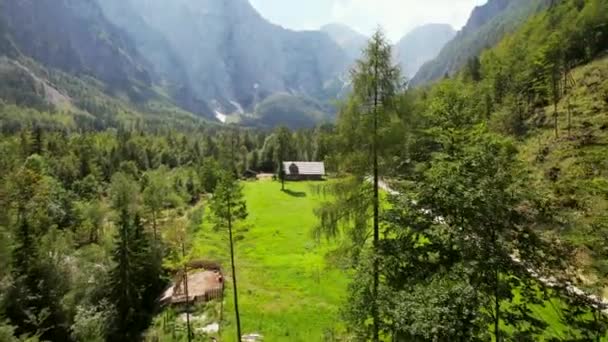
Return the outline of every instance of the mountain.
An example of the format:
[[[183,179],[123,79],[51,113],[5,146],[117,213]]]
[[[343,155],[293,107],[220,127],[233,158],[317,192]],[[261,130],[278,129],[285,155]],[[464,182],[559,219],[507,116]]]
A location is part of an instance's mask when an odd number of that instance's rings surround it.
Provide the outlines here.
[[[513,32],[520,26],[532,15],[546,8],[553,0],[490,0],[485,4],[475,8],[466,24],[449,43],[444,46],[437,57],[423,65],[411,81],[411,85],[420,85],[437,80],[447,74],[452,75],[457,71],[470,59],[479,55],[483,50],[495,45],[507,34]]]
[[[413,77],[422,65],[426,62],[435,58],[444,46],[448,42],[456,35],[456,31],[448,24],[427,24],[416,28],[405,35],[394,47],[395,59],[401,65],[404,76],[409,78]]]
[[[0,15],[6,34],[22,54],[32,58],[49,67],[59,69],[74,74],[92,76],[106,83],[111,89],[132,92],[134,84],[144,87],[152,85],[154,76],[146,59],[138,53],[128,35],[107,21],[94,0],[39,0],[35,1],[2,1]]]
[[[342,47],[348,56],[350,61],[353,61],[357,59],[361,56],[361,52],[366,45],[368,40],[368,37],[343,24],[333,23],[321,27],[321,31],[326,32],[338,45]]]
[[[318,102],[313,108],[327,108],[326,104],[343,88],[342,77],[349,64],[348,54],[324,31],[292,31],[268,22],[245,0],[63,0],[16,1],[0,0],[0,53],[19,63],[7,62],[3,64],[17,80],[22,73],[23,58],[30,58],[39,70],[54,70],[87,83],[99,81],[100,88],[106,95],[128,100],[137,106],[145,106],[153,102],[160,102],[211,118],[221,113],[254,113],[256,106],[273,94],[287,94]],[[273,103],[288,96],[278,96],[273,99]],[[34,72],[39,79],[41,74]]]
[[[223,113],[230,113],[243,110],[252,111],[256,104],[272,94],[285,92],[310,95],[322,101],[334,95],[324,93],[324,85],[345,70],[348,59],[345,52],[326,33],[318,31],[307,31],[299,32],[288,30],[267,21],[245,0],[177,0],[168,2],[163,0],[98,0],[109,20],[132,35],[139,48],[148,55],[156,70],[192,90],[197,98],[205,100],[213,109]],[[179,66],[174,70],[170,67],[175,64]]]

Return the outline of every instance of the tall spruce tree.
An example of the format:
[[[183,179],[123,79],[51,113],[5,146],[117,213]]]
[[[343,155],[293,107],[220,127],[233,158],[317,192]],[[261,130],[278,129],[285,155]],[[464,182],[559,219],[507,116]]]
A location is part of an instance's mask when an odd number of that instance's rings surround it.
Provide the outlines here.
[[[38,156],[34,155],[28,158],[24,166],[10,178],[12,186],[9,192],[9,197],[12,204],[11,211],[13,231],[15,238],[15,246],[12,252],[12,277],[14,281],[6,298],[6,316],[16,328],[17,334],[34,334],[39,335],[41,339],[55,341],[70,341],[69,326],[66,313],[61,304],[62,299],[66,292],[64,281],[53,263],[42,257],[42,253],[39,249],[40,239],[47,228],[45,225],[49,220],[47,209],[51,203],[52,195],[50,188],[50,178],[43,173]]]
[[[117,233],[113,255],[115,266],[110,272],[110,279],[108,299],[114,306],[114,315],[108,336],[111,341],[136,341],[141,338],[140,334],[147,326],[154,308],[153,304],[162,286],[160,279],[160,253],[154,251],[150,246],[150,238],[144,229],[138,213],[139,209],[138,183],[130,177],[122,173],[118,173],[113,176],[111,185],[112,205],[118,216],[116,221]]]
[[[391,59],[392,51],[391,46],[380,29],[373,35],[363,53],[363,57],[357,61],[351,72],[353,92],[339,112],[337,127],[337,146],[336,157],[339,161],[339,171],[350,176],[324,189],[335,195],[330,203],[323,203],[316,212],[321,221],[317,231],[320,235],[336,236],[341,226],[351,227],[348,231],[355,246],[353,260],[358,264],[360,254],[371,234],[372,238],[371,269],[372,278],[369,286],[370,312],[372,325],[369,331],[371,340],[378,341],[380,337],[380,319],[378,310],[379,266],[374,254],[380,239],[380,181],[384,154],[391,145],[390,120],[396,116],[395,103],[404,84],[398,67],[393,64]]]
[[[278,176],[281,182],[281,190],[284,191],[285,189],[285,180],[287,171],[284,167],[284,163],[291,153],[292,145],[292,137],[291,133],[287,127],[283,126],[277,128],[274,134],[276,139],[273,154],[273,158],[277,166],[276,168]]]
[[[242,336],[239,310],[238,303],[238,291],[235,258],[235,250],[233,234],[235,225],[238,221],[245,219],[247,215],[246,203],[242,192],[242,188],[238,181],[231,172],[224,172],[221,176],[210,205],[213,215],[213,223],[216,230],[227,230],[229,241],[233,289],[237,335],[237,341],[240,341]]]

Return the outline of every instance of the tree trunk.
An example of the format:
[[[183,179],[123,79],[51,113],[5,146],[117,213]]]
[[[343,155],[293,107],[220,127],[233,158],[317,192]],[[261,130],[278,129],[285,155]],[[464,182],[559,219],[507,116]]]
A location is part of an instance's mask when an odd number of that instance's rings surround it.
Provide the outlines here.
[[[559,100],[559,81],[560,77],[559,75],[557,76],[553,75],[553,81],[552,79],[553,85],[553,93],[554,111],[553,116],[554,114],[554,123],[555,135],[556,139],[559,138],[558,125],[558,112],[557,108]]]
[[[495,302],[495,317],[494,328],[495,340],[496,342],[500,342],[501,341],[500,332],[500,310],[499,287],[499,275],[500,277],[498,270],[496,270],[495,275],[495,286],[494,290]]]
[[[494,305],[495,317],[494,326],[495,342],[501,342],[500,329],[500,315],[501,317],[500,308],[500,271],[498,265],[498,259],[497,259],[493,265],[494,269],[494,294],[495,300]],[[493,257],[498,258],[498,254],[497,252],[498,248],[498,238],[496,230],[492,229],[492,253],[495,255],[488,255],[489,259]]]
[[[187,266],[187,265],[184,260],[184,274],[183,278],[184,286],[184,290],[186,298],[186,313],[187,329],[187,333],[188,337],[187,338],[188,342],[191,342],[192,336],[190,321],[189,302],[188,277]],[[185,259],[186,254],[185,251],[185,245],[183,241],[182,242],[182,250],[183,258]]]
[[[378,157],[377,134],[377,130],[378,122],[377,118],[378,102],[378,76],[377,55],[373,57],[376,59],[375,64],[374,77],[376,78],[374,86],[373,131],[373,175],[374,179],[373,190],[374,194],[373,205],[373,246],[374,250],[373,257],[373,300],[374,300],[372,309],[373,323],[373,341],[379,341],[379,323],[378,300],[379,274],[379,266],[377,258],[377,251],[379,240],[379,176]]]
[[[567,104],[568,122],[568,137],[571,138],[571,128],[572,124],[571,119],[572,119],[571,110],[571,106],[570,99],[568,96]]]
[[[157,234],[157,215],[156,210],[153,210],[153,230],[154,240],[157,241],[158,241]]]
[[[235,311],[237,330],[237,341],[241,341],[241,336],[242,336],[241,332],[240,317],[238,306],[237,280],[235,268],[234,255],[234,249],[232,229],[231,202],[231,197],[228,200],[228,224],[230,244],[231,266],[233,282],[233,293],[234,299]]]
[[[556,139],[559,138],[558,123],[558,116],[557,107],[557,103],[555,103],[554,106],[554,115],[553,113],[554,119],[554,123],[555,137]]]

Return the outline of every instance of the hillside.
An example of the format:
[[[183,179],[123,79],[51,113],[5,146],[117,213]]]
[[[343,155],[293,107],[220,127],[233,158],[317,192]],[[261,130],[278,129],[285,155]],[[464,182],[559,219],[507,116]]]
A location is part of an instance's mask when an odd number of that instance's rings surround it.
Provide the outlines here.
[[[588,2],[564,1],[532,17],[516,31],[482,54],[477,63],[469,63],[451,80],[439,83],[456,82],[465,91],[473,91],[473,98],[483,99],[475,105],[487,118],[487,125],[500,135],[516,138],[521,164],[531,176],[532,188],[542,194],[547,208],[555,221],[544,227],[546,233],[572,243],[576,251],[578,281],[591,292],[607,296],[606,260],[608,260],[603,243],[607,229],[605,211],[608,206],[607,187],[608,181],[606,148],[608,141],[608,60],[606,56],[608,49],[608,1],[594,0]]]
[[[314,99],[309,97],[286,94],[273,94],[258,104],[255,109],[250,125],[270,128],[283,125],[293,129],[302,128],[313,128],[319,123],[331,121],[332,117],[331,113],[335,111],[331,106],[324,105]],[[247,119],[243,122],[247,124]]]
[[[608,83],[608,56],[571,71],[575,87],[558,103],[558,113],[559,137],[555,138],[555,131],[552,123],[545,116],[554,109],[550,106],[539,111],[529,119],[529,125],[539,127],[522,141],[520,157],[525,164],[529,166],[533,173],[535,182],[533,186],[547,192],[554,203],[559,208],[560,214],[568,224],[559,232],[562,237],[578,246],[577,255],[584,285],[591,287],[604,287],[602,295],[608,298],[608,285],[605,277],[608,260],[603,245],[608,227],[606,212],[608,207]]]
[[[394,49],[395,59],[401,66],[404,76],[411,80],[423,64],[435,58],[448,41],[455,37],[456,32],[450,25],[444,24],[428,24],[413,29],[397,42]]]
[[[109,93],[106,85],[91,77],[76,76],[54,69],[48,69],[28,58],[17,54],[16,58],[0,56],[0,127],[3,132],[14,132],[25,127],[36,127],[48,129],[103,129],[137,125],[148,128],[159,127],[169,124],[186,129],[195,129],[201,125],[212,125],[211,123],[178,107],[171,98],[147,87],[134,87],[129,91],[120,92],[114,91]]]
[[[551,0],[491,0],[485,4],[474,9],[467,23],[448,44],[443,47],[436,58],[424,64],[412,79],[412,85],[422,85],[438,80],[447,74],[452,75],[457,72],[472,58],[480,55],[483,50],[495,45],[506,35],[514,31],[532,15],[545,8]]]

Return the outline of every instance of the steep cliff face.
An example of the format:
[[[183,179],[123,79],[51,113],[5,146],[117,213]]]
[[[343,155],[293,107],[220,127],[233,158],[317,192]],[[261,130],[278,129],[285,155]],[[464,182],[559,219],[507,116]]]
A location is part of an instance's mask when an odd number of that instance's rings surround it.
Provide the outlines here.
[[[126,94],[132,100],[143,102],[161,97],[191,112],[213,117],[215,113],[254,112],[257,105],[273,94],[288,94],[307,97],[321,103],[333,98],[340,89],[341,76],[350,63],[346,52],[323,31],[291,31],[268,22],[245,0],[0,0],[0,53],[10,57],[21,56],[30,57],[44,67],[60,70],[78,77],[91,77],[103,82],[105,91],[112,96]]]
[[[140,56],[126,34],[108,22],[94,0],[22,0],[20,1],[2,1],[0,15],[6,26],[6,31],[20,52],[48,66],[76,74],[85,74],[98,78],[112,87],[123,88],[133,81],[146,85],[152,82],[153,76],[145,59]]]
[[[405,77],[409,78],[413,77],[422,65],[426,62],[436,57],[445,44],[451,40],[456,35],[456,31],[448,24],[428,24],[416,28],[404,36],[395,46],[394,50],[395,56],[395,60],[401,65],[402,71]]]
[[[548,6],[552,0],[489,0],[485,5],[479,6],[474,9],[466,25],[457,33],[456,37],[443,47],[437,57],[423,65],[412,80],[413,85],[425,84],[441,78],[446,74],[451,75],[457,71],[471,58],[479,55],[483,50],[496,45],[505,35],[514,31],[531,16]]]
[[[259,15],[247,0],[177,0],[173,1],[153,0],[99,0],[110,20],[132,34],[137,42],[151,41],[148,37],[162,37],[163,43],[140,45],[145,54],[159,57],[151,59],[156,68],[165,74],[172,74],[171,78],[190,88],[198,97],[206,99],[212,107],[223,112],[232,112],[241,107],[251,109],[265,97],[278,92],[301,92],[313,95],[323,94],[323,85],[346,67],[347,59],[344,51],[324,33],[318,31],[294,32],[272,24]],[[183,70],[172,70],[168,61],[176,59]],[[170,57],[162,52],[168,49],[174,54]]]

